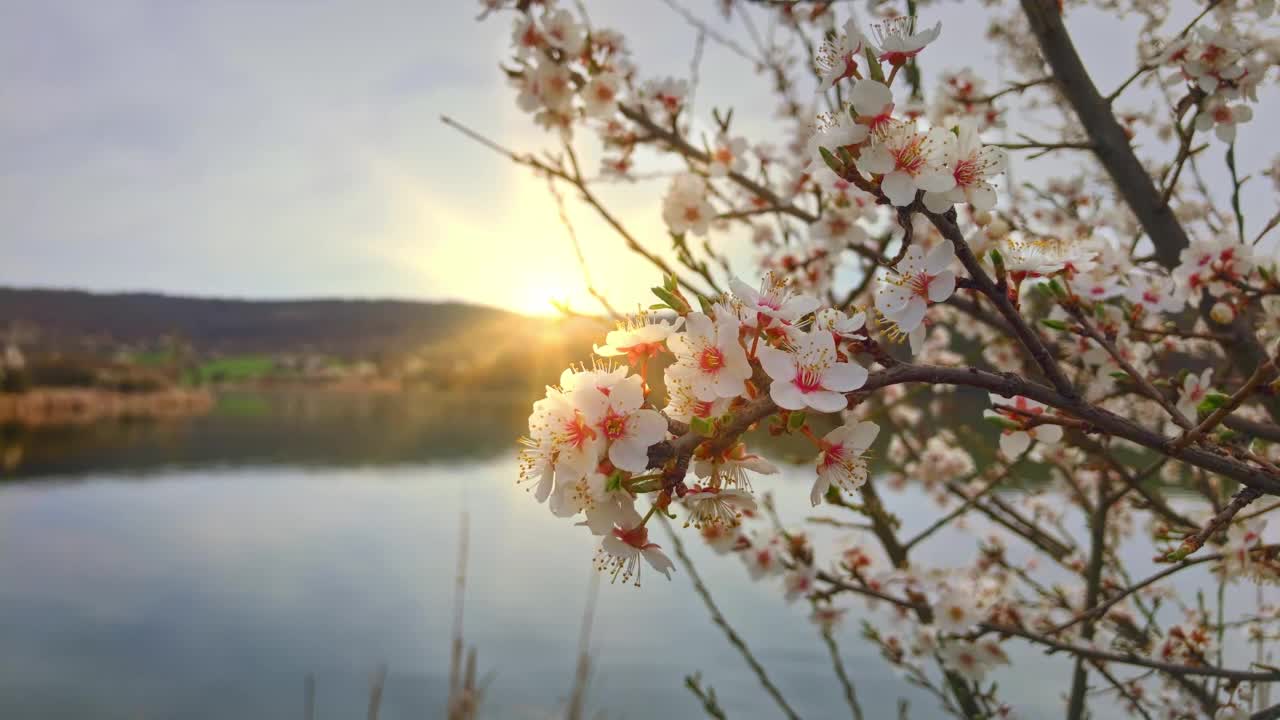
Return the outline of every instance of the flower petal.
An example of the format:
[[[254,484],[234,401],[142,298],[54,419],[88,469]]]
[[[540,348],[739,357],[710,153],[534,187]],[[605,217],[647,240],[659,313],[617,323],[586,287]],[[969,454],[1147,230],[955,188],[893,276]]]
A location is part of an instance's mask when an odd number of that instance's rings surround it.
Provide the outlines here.
[[[831,366],[823,375],[821,379],[822,387],[827,390],[838,392],[849,392],[864,386],[868,376],[868,370],[855,363],[838,363]]]
[[[887,318],[896,324],[902,332],[909,333],[917,327],[923,320],[927,306],[924,300],[918,296],[912,296],[906,306],[897,313],[886,314]]]
[[[954,201],[952,200],[949,192],[935,192],[931,191],[925,193],[923,197],[923,203],[928,211],[935,213],[943,213],[952,208]]]
[[[1026,432],[1020,431],[1002,433],[1000,440],[1000,449],[1005,455],[1007,459],[1013,460],[1020,456],[1026,451],[1030,444],[1030,437]]]
[[[666,437],[667,429],[667,423],[661,414],[654,410],[642,409],[636,411],[629,416],[627,422],[627,437],[643,444],[646,447],[658,443]]]
[[[937,275],[948,269],[955,260],[954,243],[950,240],[944,240],[930,250],[924,261],[924,268],[929,274]]]
[[[863,150],[856,163],[857,167],[864,172],[874,174],[881,174],[890,173],[895,167],[894,159],[887,149],[881,145],[874,144]]]
[[[883,177],[881,188],[884,193],[895,206],[903,207],[909,205],[914,201],[917,189],[916,184],[911,176],[903,172],[891,172]],[[950,188],[941,188],[945,190]]]
[[[613,442],[610,446],[608,453],[609,460],[620,469],[635,473],[644,471],[648,465],[647,445],[628,438],[623,438]]]
[[[622,414],[630,413],[640,407],[643,403],[643,378],[638,375],[631,375],[613,385],[608,395],[609,405]]]
[[[770,386],[770,398],[781,408],[789,410],[799,410],[806,407],[805,396],[790,379],[785,380],[775,379]]]
[[[674,566],[671,560],[661,551],[657,545],[652,545],[645,548],[642,552],[643,557],[654,570],[661,573],[669,580],[671,579],[671,572]]]
[[[931,302],[942,302],[949,298],[954,292],[956,285],[956,279],[954,273],[950,271],[943,271],[935,276],[928,286],[928,297]]]
[[[824,390],[819,390],[802,395],[804,402],[810,407],[820,412],[838,412],[847,408],[847,398],[840,393]]]
[[[1049,424],[1039,426],[1035,428],[1035,436],[1038,441],[1047,444],[1055,444],[1061,441],[1063,434],[1063,428],[1058,425]]]
[[[881,114],[885,107],[893,103],[892,93],[886,85],[873,79],[862,79],[855,83],[850,96],[854,108],[858,115],[873,116]]]
[[[768,346],[762,346],[757,351],[757,356],[766,372],[771,379],[790,381],[794,377],[796,370],[795,358],[791,353]]]
[[[813,485],[810,498],[812,506],[818,506],[821,502],[827,491],[830,485],[830,480],[819,473]]]
[[[972,184],[964,189],[966,199],[976,210],[983,211],[992,209],[996,205],[997,199],[997,194],[994,186],[989,183],[983,182]]]
[[[869,421],[862,421],[853,427],[849,442],[851,447],[859,454],[866,450],[874,441],[878,435],[880,428],[876,423]]]
[[[926,191],[945,192],[950,190],[956,186],[956,181],[954,175],[949,172],[940,170],[938,171],[921,173],[916,176],[915,182],[918,187]]]

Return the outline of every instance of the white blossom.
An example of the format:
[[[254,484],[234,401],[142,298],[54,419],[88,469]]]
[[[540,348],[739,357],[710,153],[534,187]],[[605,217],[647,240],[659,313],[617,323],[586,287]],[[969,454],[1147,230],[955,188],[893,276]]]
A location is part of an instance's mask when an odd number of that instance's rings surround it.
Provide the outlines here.
[[[1045,413],[1046,405],[1022,396],[1016,396],[1010,399],[991,393],[990,400],[996,409],[986,411],[986,415],[1004,418],[1008,422],[1020,427],[1004,428],[999,443],[1001,450],[1008,459],[1012,460],[1017,458],[1028,449],[1033,440],[1050,445],[1060,442],[1063,434],[1062,426],[1055,424],[1030,425],[1029,422]]]
[[[1007,166],[1007,155],[1002,149],[982,145],[974,121],[966,120],[960,123],[956,134],[950,136],[944,144],[942,164],[951,169],[956,186],[945,192],[926,192],[923,198],[924,205],[932,212],[939,213],[944,212],[957,202],[968,202],[978,211],[990,210],[995,206],[997,198],[995,188],[988,180],[1003,172]]]
[[[834,412],[845,409],[847,401],[843,394],[860,388],[867,379],[867,371],[856,363],[838,362],[833,337],[829,332],[819,331],[801,334],[788,351],[766,346],[759,347],[759,357],[762,365],[771,379],[770,396],[779,407],[790,410],[799,410],[807,407],[823,412]]]
[[[911,122],[894,121],[886,126],[863,151],[857,162],[858,168],[865,172],[882,175],[881,189],[895,206],[908,206],[914,201],[918,190],[945,192],[952,190],[956,184],[955,178],[945,165],[945,156],[949,133],[941,128],[919,133]]]
[[[657,544],[649,542],[647,529],[643,525],[628,529],[615,528],[603,538],[600,548],[597,552],[595,563],[598,570],[609,575],[614,583],[620,578],[624,584],[633,580],[636,586],[640,586],[641,559],[670,580],[670,573],[674,566]]]
[[[690,232],[696,235],[706,235],[715,212],[708,200],[706,181],[700,176],[690,173],[685,173],[674,177],[663,202],[663,217],[672,234],[681,235]]]
[[[873,25],[872,28],[879,46],[879,59],[895,65],[902,65],[921,51],[939,36],[941,29],[941,22],[937,22],[933,28],[919,32],[915,30],[916,16],[898,16]]]
[[[877,288],[875,299],[876,308],[900,333],[911,337],[913,350],[918,350],[923,338],[923,321],[928,304],[946,301],[955,290],[956,278],[950,268],[955,259],[953,242],[945,239],[926,254],[920,245],[912,245],[898,265],[898,274],[883,274]]]
[[[673,320],[660,318],[648,312],[642,312],[626,317],[617,323],[617,327],[606,335],[605,345],[593,345],[594,352],[602,357],[611,357],[626,356],[631,363],[635,364],[642,359],[654,357],[661,350],[669,336],[683,325],[685,319],[677,317]]]
[[[719,312],[714,322],[701,312],[691,312],[687,317],[685,331],[671,335],[667,340],[668,346],[676,357],[676,363],[690,383],[695,397],[703,401],[711,401],[720,398],[732,398],[743,394],[745,381],[750,378],[752,371],[745,352],[739,341],[739,325],[736,318],[725,312]]]
[[[597,434],[597,440],[608,444],[607,457],[614,466],[632,472],[640,472],[646,469],[648,462],[647,449],[665,437],[668,423],[657,411],[643,408],[643,381],[639,375],[630,375],[607,389],[585,384],[576,387],[573,394],[574,404],[581,409],[581,413],[591,424]]]
[[[868,468],[864,455],[879,433],[879,426],[873,422],[866,421],[851,425],[843,425],[833,430],[822,438],[823,449],[817,461],[817,478],[811,490],[811,505],[818,506],[830,486],[834,485],[847,492],[852,492],[863,485],[868,477]]]

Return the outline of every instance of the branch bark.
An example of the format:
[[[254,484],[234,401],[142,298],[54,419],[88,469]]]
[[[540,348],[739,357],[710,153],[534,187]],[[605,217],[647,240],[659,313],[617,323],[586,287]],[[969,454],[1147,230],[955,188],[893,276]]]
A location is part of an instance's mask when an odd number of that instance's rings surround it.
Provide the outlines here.
[[[1093,151],[1112,179],[1119,193],[1131,208],[1154,245],[1157,258],[1167,269],[1177,266],[1179,252],[1189,245],[1188,237],[1169,206],[1162,201],[1150,176],[1131,150],[1128,137],[1114,116],[1106,99],[1099,93],[1076,50],[1063,22],[1059,3],[1055,0],[1021,0],[1022,7],[1060,90],[1072,107],[1093,143]]]

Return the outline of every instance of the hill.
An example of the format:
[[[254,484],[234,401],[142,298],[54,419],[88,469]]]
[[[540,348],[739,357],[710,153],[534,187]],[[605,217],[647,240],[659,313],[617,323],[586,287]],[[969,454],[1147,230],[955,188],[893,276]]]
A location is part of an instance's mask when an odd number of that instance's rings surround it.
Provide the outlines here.
[[[15,343],[29,356],[48,354],[143,357],[147,351],[180,346],[184,355],[199,359],[222,358],[221,365],[264,363],[263,358],[322,356],[346,363],[372,361],[385,373],[420,376],[439,382],[477,381],[487,385],[527,382],[536,375],[590,355],[592,341],[603,337],[601,321],[589,318],[533,318],[486,306],[455,302],[339,299],[257,300],[199,298],[147,293],[104,294],[73,290],[0,288],[0,339]]]
[[[269,301],[183,297],[149,293],[102,294],[71,290],[0,288],[0,329],[17,327],[24,347],[64,350],[100,346],[143,345],[164,337],[178,338],[200,354],[311,352],[347,358],[368,357],[371,353],[404,352],[426,342],[482,324],[549,321],[527,319],[504,310],[456,302],[324,299]]]

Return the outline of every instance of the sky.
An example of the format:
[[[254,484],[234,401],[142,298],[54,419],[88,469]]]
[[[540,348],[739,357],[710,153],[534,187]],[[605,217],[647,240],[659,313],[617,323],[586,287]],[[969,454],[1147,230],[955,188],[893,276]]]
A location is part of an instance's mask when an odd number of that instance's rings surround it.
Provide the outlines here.
[[[444,113],[520,152],[555,146],[518,108],[498,66],[509,48],[509,19],[475,20],[479,4],[466,0],[223,0],[216,2],[165,0],[0,0],[0,201],[0,284],[259,298],[374,297],[466,300],[532,313],[551,313],[553,298],[585,312],[596,310],[544,182],[439,122]],[[644,74],[687,76],[696,33],[663,0],[587,0],[594,24],[624,29]],[[711,107],[737,106],[735,125],[754,141],[768,140],[772,107],[761,79],[730,52],[711,42],[704,55],[697,104],[704,128]],[[646,291],[658,278],[572,196],[565,193],[595,283],[624,307],[650,302]],[[1100,88],[1112,87],[1134,67],[1133,26],[1081,10],[1069,24]],[[921,60],[937,67],[990,67],[994,50],[981,42],[985,22],[969,0],[945,0],[929,11],[944,23],[942,36]],[[669,246],[658,203],[661,181],[606,188],[603,195],[640,241],[659,252]],[[1263,168],[1279,148],[1256,122],[1241,135],[1266,151],[1241,159],[1246,172]],[[1016,167],[1020,180],[1053,174],[1067,161],[1052,157]],[[741,26],[723,27],[708,1],[677,0],[724,32],[742,39]],[[726,240],[735,271],[748,274],[752,257],[744,239]],[[1275,211],[1264,180],[1246,195]],[[1190,0],[1174,0],[1181,10],[1195,10]]]

